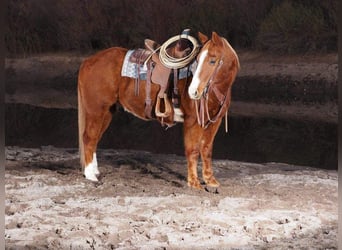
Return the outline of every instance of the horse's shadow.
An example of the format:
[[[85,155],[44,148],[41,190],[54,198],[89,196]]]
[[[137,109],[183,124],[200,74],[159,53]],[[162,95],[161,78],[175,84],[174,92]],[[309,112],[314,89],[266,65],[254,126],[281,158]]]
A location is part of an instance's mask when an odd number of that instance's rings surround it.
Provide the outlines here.
[[[101,174],[99,177],[101,183],[106,175],[119,170],[121,166],[128,166],[133,171],[135,171],[142,175],[147,175],[155,179],[162,180],[176,187],[183,187],[186,180],[185,175],[172,166],[177,164],[186,166],[186,158],[174,160],[174,155],[166,155],[161,156],[157,154],[152,154],[147,152],[133,151],[125,151],[121,152],[104,150],[102,153],[101,149],[98,154],[98,163]],[[52,160],[44,160],[32,162],[28,162],[20,166],[20,168],[26,168],[34,171],[47,170],[63,175],[75,175],[79,174],[82,175],[82,170],[79,164],[79,159],[73,158],[74,159]]]
[[[72,173],[76,173],[77,171],[81,171],[81,167],[79,167],[79,164],[77,160],[62,160],[60,161],[42,161],[29,163],[21,167],[29,168],[29,169],[37,171],[42,170],[42,169],[47,170],[58,173],[58,174],[67,175]]]
[[[174,186],[179,187],[184,187],[183,183],[187,180],[184,174],[172,168],[173,163],[172,159],[165,156],[161,160],[157,155],[155,158],[155,155],[143,152],[133,152],[135,153],[123,154],[117,155],[116,157],[112,157],[108,159],[110,157],[105,157],[107,162],[109,159],[109,164],[118,168],[123,165],[129,166],[133,171],[137,171],[143,175],[148,175],[155,179],[162,180],[166,182],[170,183]],[[181,164],[186,166],[185,158]],[[102,159],[101,155],[99,155],[99,159]],[[115,169],[111,169],[110,171],[115,171]]]

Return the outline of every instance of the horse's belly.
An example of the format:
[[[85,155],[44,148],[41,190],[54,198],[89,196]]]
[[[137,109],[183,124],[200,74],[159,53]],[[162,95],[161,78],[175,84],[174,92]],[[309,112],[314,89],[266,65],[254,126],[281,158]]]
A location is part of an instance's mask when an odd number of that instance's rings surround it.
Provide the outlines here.
[[[132,80],[120,86],[119,93],[119,103],[123,106],[125,110],[142,119],[148,120],[145,114],[146,100],[146,82],[141,80],[138,86],[139,90],[138,91],[134,90],[136,89],[135,83],[135,79]],[[159,89],[159,86],[152,83],[151,86],[150,98],[151,100],[151,107],[154,107],[155,103],[156,96]]]

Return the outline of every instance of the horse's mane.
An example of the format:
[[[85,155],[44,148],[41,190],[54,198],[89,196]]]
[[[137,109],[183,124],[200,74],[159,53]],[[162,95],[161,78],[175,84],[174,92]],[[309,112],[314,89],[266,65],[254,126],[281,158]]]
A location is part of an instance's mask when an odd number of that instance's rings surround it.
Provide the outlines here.
[[[221,38],[225,41],[226,44],[232,51],[235,56],[238,63],[238,68],[240,71],[240,64],[238,56],[236,52],[230,44],[225,38]]]

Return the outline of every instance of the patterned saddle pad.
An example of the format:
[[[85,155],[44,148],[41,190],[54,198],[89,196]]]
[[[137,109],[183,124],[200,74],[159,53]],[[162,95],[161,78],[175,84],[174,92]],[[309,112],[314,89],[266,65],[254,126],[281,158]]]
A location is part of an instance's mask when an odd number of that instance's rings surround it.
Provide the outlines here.
[[[135,50],[129,50],[126,54],[122,67],[121,74],[123,76],[138,79],[136,78],[140,78],[142,80],[146,80],[147,69],[146,65],[142,64],[141,66],[140,64],[131,62],[129,59],[134,51]]]
[[[132,62],[129,60],[132,54],[135,50],[129,50],[126,54],[122,67],[121,74],[122,76],[137,79],[146,80],[147,70],[147,66],[144,64],[140,64]],[[190,66],[179,69],[178,79],[183,79],[193,75],[197,65],[196,61],[190,65]]]

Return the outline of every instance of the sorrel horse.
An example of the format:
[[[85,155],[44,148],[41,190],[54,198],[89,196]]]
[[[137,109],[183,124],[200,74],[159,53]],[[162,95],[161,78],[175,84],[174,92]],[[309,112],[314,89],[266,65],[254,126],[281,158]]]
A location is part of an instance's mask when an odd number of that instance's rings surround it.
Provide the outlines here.
[[[178,85],[180,96],[180,107],[184,115],[184,121],[183,125],[184,135],[185,155],[187,159],[188,175],[187,180],[188,186],[198,189],[203,189],[198,178],[197,169],[198,157],[202,157],[202,173],[203,179],[207,186],[218,187],[219,183],[214,176],[212,168],[212,151],[214,139],[222,120],[230,105],[232,85],[239,69],[239,60],[237,55],[226,39],[213,32],[211,39],[199,32],[198,36],[202,46],[197,56],[198,65],[190,84],[187,79],[179,80]],[[119,102],[125,110],[142,119],[147,120],[144,112],[145,100],[145,92],[141,90],[139,96],[135,95],[134,84],[135,79],[121,76],[121,69],[125,55],[128,50],[124,48],[114,47],[102,51],[86,59],[80,67],[78,79],[78,103],[79,143],[80,161],[86,178],[96,182],[99,173],[96,155],[97,144],[112,120],[112,106]],[[151,90],[152,107],[155,105],[159,86],[152,83]],[[139,88],[144,90],[147,82],[141,81]]]

